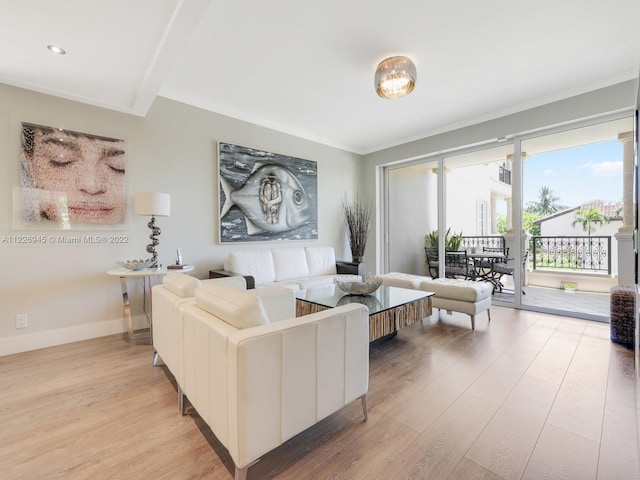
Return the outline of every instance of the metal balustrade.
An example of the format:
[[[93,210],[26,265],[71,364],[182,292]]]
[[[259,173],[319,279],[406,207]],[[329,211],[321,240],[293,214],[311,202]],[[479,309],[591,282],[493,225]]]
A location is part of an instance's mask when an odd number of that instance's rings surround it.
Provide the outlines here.
[[[533,236],[530,240],[530,256],[532,269],[556,269],[590,271],[611,273],[611,236]]]
[[[483,248],[500,249],[504,250],[505,246],[505,238],[502,236],[463,236],[461,244],[459,250],[467,250],[471,248],[475,248],[479,251],[483,251]]]

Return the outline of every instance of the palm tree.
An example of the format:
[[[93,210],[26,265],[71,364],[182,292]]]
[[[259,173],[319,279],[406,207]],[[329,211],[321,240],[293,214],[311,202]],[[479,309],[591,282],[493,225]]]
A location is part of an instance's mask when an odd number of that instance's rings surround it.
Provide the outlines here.
[[[583,230],[587,232],[590,237],[592,231],[595,231],[595,227],[591,226],[596,223],[598,223],[601,225],[604,223],[610,223],[609,217],[605,215],[600,211],[593,207],[589,207],[587,210],[579,209],[576,212],[574,221],[572,222],[572,226],[575,226],[577,224],[582,224]]]
[[[527,209],[528,212],[537,214],[542,217],[547,216],[567,208],[557,202],[561,199],[553,194],[552,190],[545,186],[540,188],[538,195],[539,195],[539,199],[535,202],[529,202]]]

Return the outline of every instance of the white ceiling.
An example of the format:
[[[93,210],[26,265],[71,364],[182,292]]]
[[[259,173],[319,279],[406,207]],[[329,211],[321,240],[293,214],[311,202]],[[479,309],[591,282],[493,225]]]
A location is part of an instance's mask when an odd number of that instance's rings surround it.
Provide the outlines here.
[[[144,117],[158,95],[358,153],[365,153],[495,117],[638,77],[640,56],[640,0],[394,0],[327,0],[312,2],[283,0],[61,0],[0,0],[0,82]],[[415,91],[402,99],[384,100],[376,96],[372,81],[377,62],[396,54],[409,55],[417,65],[418,79]],[[55,56],[45,48],[54,42],[67,50],[66,56]]]

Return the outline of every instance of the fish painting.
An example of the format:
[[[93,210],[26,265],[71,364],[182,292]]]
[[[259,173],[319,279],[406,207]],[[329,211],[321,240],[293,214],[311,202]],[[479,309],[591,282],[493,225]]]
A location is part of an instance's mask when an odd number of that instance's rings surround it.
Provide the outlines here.
[[[290,169],[278,164],[256,162],[252,172],[243,185],[237,189],[232,189],[231,183],[221,175],[220,182],[224,197],[224,203],[220,212],[220,218],[224,217],[234,205],[241,211],[246,220],[247,234],[252,235],[267,232],[275,233],[291,231],[309,223],[312,217],[312,206],[308,195],[300,182]]]

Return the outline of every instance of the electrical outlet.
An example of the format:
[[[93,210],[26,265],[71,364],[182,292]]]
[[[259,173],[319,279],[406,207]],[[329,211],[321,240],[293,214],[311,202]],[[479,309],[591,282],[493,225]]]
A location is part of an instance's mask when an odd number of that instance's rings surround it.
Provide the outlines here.
[[[27,328],[28,326],[28,316],[25,312],[25,314],[18,314],[16,315],[15,324],[16,329]]]

